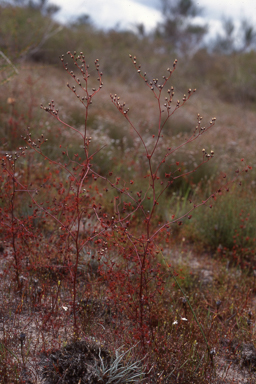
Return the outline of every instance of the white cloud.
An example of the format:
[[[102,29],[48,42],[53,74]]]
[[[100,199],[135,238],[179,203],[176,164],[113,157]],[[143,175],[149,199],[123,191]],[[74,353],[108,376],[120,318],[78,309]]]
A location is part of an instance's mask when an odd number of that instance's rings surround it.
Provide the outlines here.
[[[64,0],[53,0],[53,2],[61,7],[60,12],[55,16],[63,22],[67,19],[74,19],[78,16],[84,14],[88,14],[96,26],[105,29],[114,28],[117,24],[120,29],[125,28],[132,29],[135,24],[142,23],[144,24],[147,31],[153,28],[161,19],[161,12],[151,7],[139,3],[134,0],[75,0],[72,2]]]
[[[58,20],[64,23],[68,21],[74,21],[77,17],[85,14],[89,15],[94,25],[99,28],[105,30],[118,27],[120,29],[134,29],[136,24],[143,23],[147,32],[153,29],[162,20],[161,7],[161,0],[68,0],[51,0],[49,1],[60,6],[62,10],[55,16]],[[198,6],[203,8],[203,14],[197,17],[195,21],[202,25],[207,24],[209,33],[206,37],[205,41],[209,41],[223,30],[221,21],[224,17],[233,19],[237,26],[242,19],[247,18],[254,26],[256,23],[256,0],[194,0]]]
[[[216,1],[208,0],[197,0],[196,2],[199,6],[203,7],[204,11],[203,15],[206,19],[215,20],[220,20],[224,17],[233,19],[238,22],[242,18],[248,18],[251,22],[256,21],[256,0],[214,0]]]

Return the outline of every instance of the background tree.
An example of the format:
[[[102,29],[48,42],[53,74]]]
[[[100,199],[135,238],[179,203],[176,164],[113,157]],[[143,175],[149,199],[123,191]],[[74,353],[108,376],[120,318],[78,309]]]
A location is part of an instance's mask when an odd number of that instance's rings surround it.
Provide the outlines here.
[[[14,0],[11,2],[8,3],[15,5],[13,6],[18,6],[25,7],[37,10],[41,12],[42,14],[47,15],[52,15],[56,13],[60,10],[60,7],[54,4],[48,4],[48,0]]]
[[[241,22],[240,28],[242,39],[242,46],[241,50],[242,52],[247,50],[250,49],[255,48],[256,38],[256,32],[255,28],[247,19],[243,19]]]
[[[15,0],[11,2],[4,2],[0,7],[1,17],[0,40],[0,51],[10,60],[25,59],[30,58],[38,52],[41,48],[50,38],[61,31],[63,27],[54,21],[52,17],[59,9],[59,7],[54,5],[48,5],[48,0],[41,0],[37,1],[33,0]]]
[[[175,50],[183,54],[190,54],[197,50],[200,43],[201,43],[202,39],[207,31],[207,26],[196,23],[194,19],[201,14],[202,8],[198,7],[193,0],[161,0],[162,7],[163,21],[157,28],[157,34],[164,38]]]
[[[256,36],[256,32],[254,26],[246,19],[242,19],[240,22],[240,27],[236,27],[234,21],[230,18],[224,18],[222,21],[222,34],[217,34],[217,35],[213,43],[213,51],[219,54],[226,54],[228,55],[234,53],[245,52],[255,47]]]
[[[217,35],[214,42],[214,48],[213,50],[217,53],[226,54],[230,54],[234,52],[235,50],[235,43],[236,39],[235,34],[235,26],[233,20],[230,18],[224,18],[222,21],[222,30],[223,30],[222,34],[217,34]]]

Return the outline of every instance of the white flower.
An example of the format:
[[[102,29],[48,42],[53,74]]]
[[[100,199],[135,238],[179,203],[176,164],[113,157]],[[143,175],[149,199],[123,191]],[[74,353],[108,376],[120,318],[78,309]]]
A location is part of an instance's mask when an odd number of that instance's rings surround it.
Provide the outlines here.
[[[174,325],[178,324],[178,321],[176,320],[171,324]]]
[[[64,310],[65,311],[69,310],[68,309],[68,307],[62,306],[62,307]]]
[[[184,321],[189,321],[185,318],[182,318],[181,316],[181,320]]]

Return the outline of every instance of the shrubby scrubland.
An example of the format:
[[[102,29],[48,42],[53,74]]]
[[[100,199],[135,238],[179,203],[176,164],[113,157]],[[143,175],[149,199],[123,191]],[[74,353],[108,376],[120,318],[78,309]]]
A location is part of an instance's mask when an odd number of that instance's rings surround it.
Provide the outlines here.
[[[1,168],[0,181],[0,272],[2,279],[0,286],[1,303],[0,310],[0,383],[26,383],[44,380],[48,383],[67,382],[118,383],[131,381],[154,383],[208,383],[231,382],[230,376],[253,383],[256,357],[254,333],[255,301],[255,187],[255,139],[256,101],[254,31],[249,22],[242,21],[240,46],[235,45],[235,30],[231,20],[224,20],[224,38],[219,36],[208,46],[202,42],[208,28],[190,23],[200,11],[192,1],[162,2],[165,17],[155,30],[146,35],[143,25],[136,26],[135,31],[99,30],[86,15],[62,26],[53,18],[58,9],[44,1],[17,1],[0,5],[0,133]]]

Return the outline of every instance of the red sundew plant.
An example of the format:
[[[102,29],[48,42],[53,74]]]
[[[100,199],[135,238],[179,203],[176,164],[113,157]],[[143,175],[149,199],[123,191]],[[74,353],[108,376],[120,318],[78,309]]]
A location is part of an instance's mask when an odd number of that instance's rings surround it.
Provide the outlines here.
[[[24,280],[24,276],[22,276],[22,265],[24,260],[29,252],[29,241],[36,236],[40,237],[39,233],[36,234],[36,228],[34,228],[33,221],[36,217],[35,214],[22,216],[22,205],[25,201],[20,200],[19,192],[21,192],[18,181],[19,177],[17,169],[17,161],[19,157],[19,153],[17,152],[13,155],[6,154],[5,158],[2,162],[3,168],[3,174],[0,179],[1,187],[1,199],[0,210],[1,216],[0,221],[2,236],[7,244],[11,246],[13,259],[12,264],[15,275],[14,279],[16,283],[18,290],[21,290]]]
[[[157,341],[155,328],[162,316],[157,310],[158,300],[164,293],[166,281],[166,269],[171,268],[162,256],[164,249],[159,239],[165,237],[170,238],[170,225],[182,226],[184,220],[190,220],[195,209],[201,206],[211,206],[219,194],[228,189],[230,184],[237,180],[242,171],[246,172],[251,168],[243,163],[243,167],[232,179],[203,201],[195,203],[190,200],[191,208],[181,216],[170,215],[170,219],[156,226],[154,219],[165,193],[170,190],[178,179],[187,177],[214,157],[214,152],[203,149],[201,164],[185,172],[179,161],[173,161],[173,155],[181,148],[196,140],[215,125],[216,117],[212,118],[207,126],[203,126],[203,118],[198,113],[196,126],[190,136],[174,147],[164,140],[164,131],[166,123],[179,108],[183,107],[196,91],[189,89],[182,99],[174,101],[174,86],[166,86],[177,66],[177,59],[162,78],[149,80],[138,64],[136,57],[130,56],[135,69],[156,102],[158,121],[155,133],[152,137],[146,137],[132,120],[131,113],[125,103],[116,95],[110,95],[111,101],[128,123],[141,148],[143,165],[147,172],[143,176],[146,186],[144,190],[137,186],[138,182],[136,178],[127,180],[122,176],[110,172],[108,177],[103,176],[94,169],[94,159],[102,148],[91,151],[92,139],[89,132],[88,117],[93,99],[103,86],[102,75],[99,66],[99,60],[94,61],[98,85],[90,89],[90,78],[89,67],[82,52],[80,54],[67,52],[74,65],[74,70],[69,70],[69,65],[64,63],[64,55],[60,58],[64,68],[72,78],[74,85],[66,84],[84,108],[84,126],[83,131],[69,125],[62,120],[53,100],[47,106],[42,108],[66,128],[81,139],[83,155],[70,156],[68,148],[60,148],[60,160],[54,160],[44,153],[44,145],[47,140],[42,133],[39,138],[33,138],[30,128],[23,138],[27,146],[19,148],[19,154],[15,158],[5,156],[2,161],[4,176],[11,187],[10,193],[11,202],[5,216],[10,222],[9,231],[12,242],[12,252],[15,262],[16,280],[19,280],[20,261],[15,244],[17,233],[14,229],[14,199],[17,193],[25,193],[29,195],[34,217],[40,212],[42,221],[51,234],[56,233],[65,255],[65,267],[69,274],[72,285],[72,306],[74,330],[77,337],[79,333],[78,310],[78,298],[91,293],[91,289],[83,293],[78,291],[79,264],[82,257],[86,252],[98,265],[99,282],[104,285],[104,295],[112,302],[116,309],[115,320],[118,325],[115,330],[118,334],[122,334],[126,341],[139,340],[145,352],[146,346],[157,345]],[[28,185],[16,175],[16,166],[19,156],[24,156],[29,147],[42,156],[46,163],[46,176],[39,178],[40,182],[38,186]],[[113,211],[111,215],[104,209],[104,202],[109,190],[114,191]],[[23,233],[30,233],[26,222],[21,220]],[[140,216],[142,222],[139,227],[134,225],[135,216]],[[163,166],[168,169],[163,178],[161,171]],[[178,284],[174,270],[171,275]],[[132,324],[127,331],[127,319]]]

